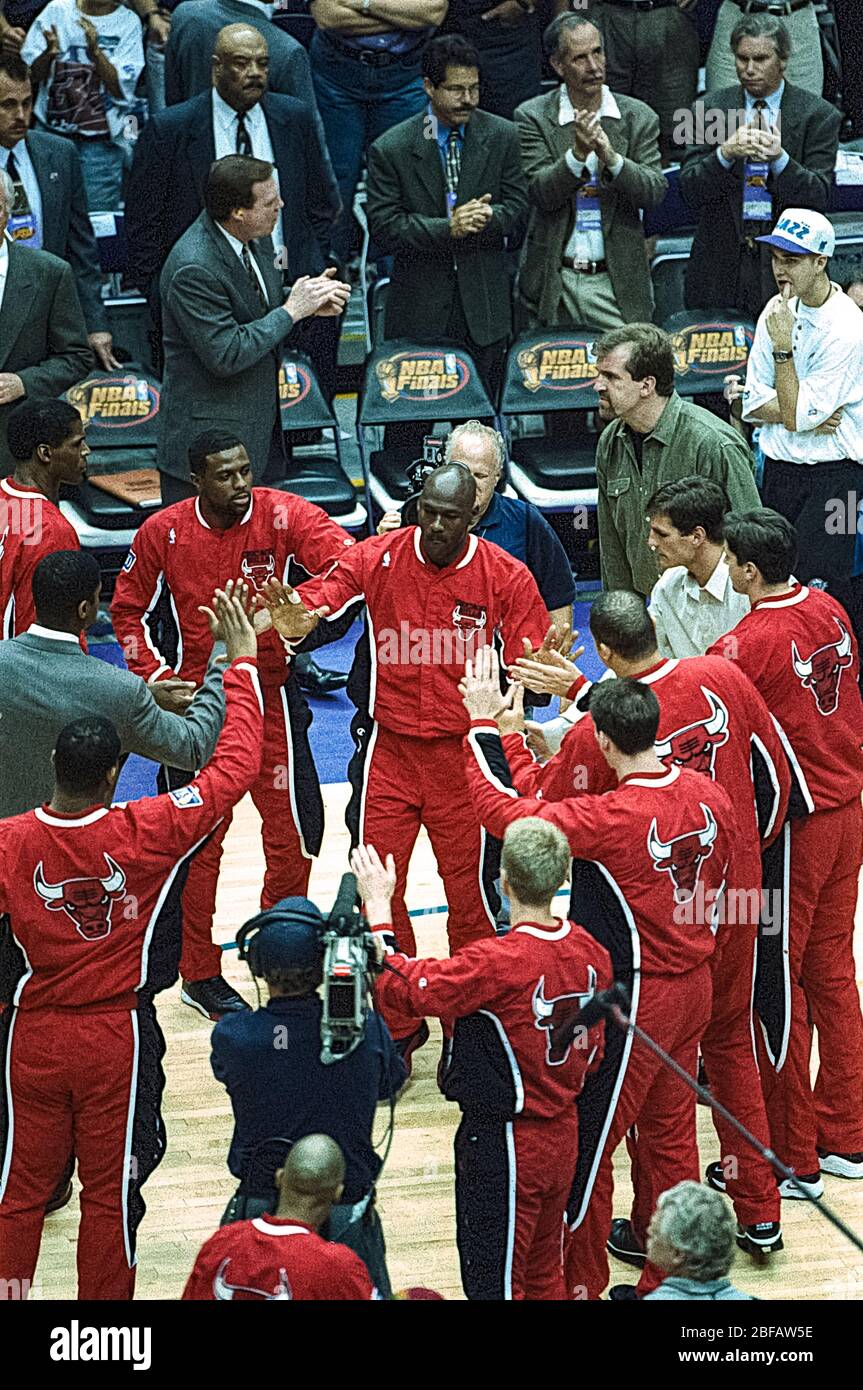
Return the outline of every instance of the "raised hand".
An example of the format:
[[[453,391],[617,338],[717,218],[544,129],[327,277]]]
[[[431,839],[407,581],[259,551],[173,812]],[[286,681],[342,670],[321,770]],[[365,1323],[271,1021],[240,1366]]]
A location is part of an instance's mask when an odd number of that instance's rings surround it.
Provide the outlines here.
[[[324,606],[316,610],[307,609],[294,589],[275,579],[270,579],[259,591],[258,598],[268,612],[273,627],[287,642],[300,643],[314,630],[320,619],[329,612],[329,606]]]

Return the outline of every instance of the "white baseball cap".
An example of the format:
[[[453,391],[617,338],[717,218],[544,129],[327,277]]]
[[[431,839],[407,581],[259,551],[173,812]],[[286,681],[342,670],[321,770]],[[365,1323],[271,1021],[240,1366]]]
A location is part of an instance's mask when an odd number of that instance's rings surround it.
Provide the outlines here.
[[[788,208],[782,213],[771,234],[757,237],[757,241],[777,248],[790,254],[831,256],[835,249],[835,230],[827,217],[816,211],[797,208]]]

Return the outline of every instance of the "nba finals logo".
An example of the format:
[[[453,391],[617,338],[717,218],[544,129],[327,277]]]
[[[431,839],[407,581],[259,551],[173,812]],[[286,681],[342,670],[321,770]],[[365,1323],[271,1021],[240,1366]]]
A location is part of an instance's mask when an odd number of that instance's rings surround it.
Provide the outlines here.
[[[68,390],[65,399],[78,410],[84,422],[107,428],[126,428],[154,418],[159,409],[160,393],[146,378],[130,375],[121,377],[105,377],[89,380]]]
[[[418,356],[413,353],[402,353],[380,360],[375,367],[375,373],[383,400],[390,404],[399,399],[439,400],[460,392],[470,379],[470,370],[466,362],[454,352],[429,351],[427,355]]]
[[[540,343],[524,347],[517,355],[517,365],[522,375],[522,387],[534,394],[541,389],[558,390],[578,390],[591,385],[597,374],[595,353],[593,341],[572,338]]]
[[[297,404],[307,396],[311,388],[311,379],[309,373],[302,364],[289,360],[284,360],[279,370],[278,385],[280,408],[284,412]]]
[[[678,375],[684,375],[694,369],[703,373],[723,375],[734,369],[745,369],[752,342],[752,331],[743,325],[717,322],[689,325],[671,336],[675,370]]]

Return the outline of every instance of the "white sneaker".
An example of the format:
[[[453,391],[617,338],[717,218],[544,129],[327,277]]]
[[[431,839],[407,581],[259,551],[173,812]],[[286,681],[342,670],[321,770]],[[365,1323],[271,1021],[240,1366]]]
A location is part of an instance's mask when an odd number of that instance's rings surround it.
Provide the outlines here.
[[[818,1150],[821,1172],[844,1178],[853,1179],[863,1178],[863,1152],[843,1154]]]
[[[813,1199],[820,1199],[824,1193],[824,1185],[819,1173],[807,1175],[797,1175],[797,1181],[803,1188],[806,1194]],[[796,1200],[807,1200],[806,1196],[788,1179],[779,1182],[780,1197]]]

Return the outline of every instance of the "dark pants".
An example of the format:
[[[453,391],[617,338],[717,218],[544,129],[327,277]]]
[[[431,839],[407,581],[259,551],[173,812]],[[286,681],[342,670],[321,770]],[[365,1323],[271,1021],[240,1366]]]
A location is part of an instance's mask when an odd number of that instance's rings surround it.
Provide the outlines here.
[[[392,1289],[386,1263],[386,1250],[383,1229],[373,1199],[360,1218],[352,1220],[354,1209],[351,1205],[334,1206],[320,1233],[327,1239],[344,1245],[353,1250],[365,1264],[373,1283],[384,1299],[392,1299]],[[229,1202],[222,1217],[221,1226],[255,1218],[275,1211],[275,1198],[243,1196],[239,1188]]]
[[[430,346],[440,346],[447,342],[455,343],[470,354],[493,405],[496,401],[500,386],[508,339],[504,338],[484,346],[477,345],[470,336],[460,296],[456,289],[446,326],[441,329],[440,338],[432,340],[428,336],[417,341],[427,341]],[[434,419],[404,422],[385,426],[384,445],[386,449],[414,447],[417,457],[421,454],[423,438],[432,432]],[[442,411],[444,418],[446,409],[444,404]]]
[[[681,11],[675,3],[654,11],[636,10],[635,6],[612,5],[592,0],[588,18],[598,18],[604,35],[607,70],[606,82],[613,92],[631,96],[646,102],[659,115],[661,148],[664,163],[680,159],[682,149],[675,142],[675,114],[690,107],[695,100],[700,51],[698,32],[692,15]]]
[[[798,531],[799,557],[794,574],[803,583],[818,579],[829,581],[846,579],[852,575],[856,537],[856,500],[849,506],[849,494],[855,494],[863,481],[863,468],[856,462],[847,459],[804,465],[766,458],[762,490],[762,502],[788,519]],[[843,525],[836,518],[842,515],[846,517]]]

